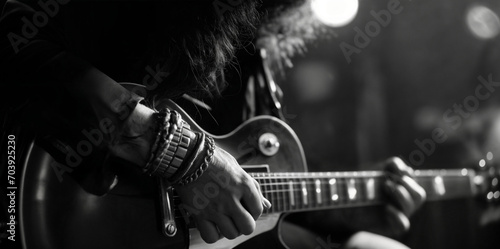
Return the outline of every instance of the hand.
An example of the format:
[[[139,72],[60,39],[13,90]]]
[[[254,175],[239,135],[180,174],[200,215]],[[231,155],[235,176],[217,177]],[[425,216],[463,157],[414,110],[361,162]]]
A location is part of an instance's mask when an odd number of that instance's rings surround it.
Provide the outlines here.
[[[386,204],[385,211],[387,215],[388,226],[387,229],[393,234],[401,234],[401,233],[409,230],[410,226],[409,216],[410,216],[422,205],[426,198],[426,192],[413,178],[413,169],[405,164],[399,157],[393,157],[386,161],[387,165],[385,169],[387,179],[384,184],[384,189],[389,198],[389,203]]]
[[[408,230],[410,226],[408,217],[416,211],[422,204],[425,200],[426,196],[425,190],[412,179],[413,171],[410,167],[405,164],[401,159],[395,157],[387,160],[381,164],[376,168],[386,168],[385,173],[387,180],[386,186],[382,188],[388,198],[385,205],[340,209],[298,213],[289,215],[294,221],[299,221],[301,225],[321,231],[366,231],[391,237],[397,236]]]
[[[216,146],[212,163],[207,169],[198,179],[191,183],[184,186],[180,186],[176,188],[182,202],[182,207],[191,214],[194,218],[202,238],[208,243],[214,243],[223,236],[229,239],[233,239],[242,234],[249,235],[255,230],[255,222],[263,212],[264,207],[268,209],[271,205],[269,201],[263,197],[258,183],[247,174],[230,154]]]

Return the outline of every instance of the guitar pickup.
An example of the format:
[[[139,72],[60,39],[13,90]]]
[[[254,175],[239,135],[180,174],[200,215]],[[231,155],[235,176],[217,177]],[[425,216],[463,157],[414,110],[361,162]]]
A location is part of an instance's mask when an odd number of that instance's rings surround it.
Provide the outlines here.
[[[265,164],[261,164],[263,165],[242,165],[241,167],[248,173],[268,173],[270,172],[269,165]]]

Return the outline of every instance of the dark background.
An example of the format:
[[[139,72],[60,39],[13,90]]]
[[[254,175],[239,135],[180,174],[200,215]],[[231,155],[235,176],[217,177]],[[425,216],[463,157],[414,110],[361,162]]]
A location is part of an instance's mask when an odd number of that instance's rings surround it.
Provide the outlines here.
[[[348,63],[340,48],[342,41],[354,45],[355,28],[364,29],[365,25],[374,19],[369,12],[387,9],[387,0],[360,1],[359,13],[353,22],[344,27],[334,29],[336,36],[319,41],[309,46],[309,51],[293,60],[295,66],[287,71],[285,79],[278,80],[285,94],[285,108],[293,117],[288,120],[303,143],[310,171],[378,169],[375,163],[390,156],[399,156],[410,163],[410,153],[418,148],[414,140],[430,139],[433,129],[440,127],[446,131],[448,138],[444,143],[436,144],[435,151],[420,164],[411,166],[415,168],[448,168],[477,167],[477,163],[489,151],[500,155],[498,144],[500,138],[495,130],[499,112],[499,93],[495,92],[486,100],[480,102],[478,109],[470,114],[457,129],[450,129],[443,120],[443,114],[455,104],[462,104],[466,97],[475,94],[474,89],[479,83],[476,77],[491,75],[494,81],[500,79],[500,36],[489,39],[480,39],[473,35],[466,22],[466,16],[471,6],[479,3],[500,15],[500,5],[498,1],[434,0],[400,1],[403,8],[400,14],[393,15],[389,25],[381,30],[360,53],[351,55],[352,62]],[[500,228],[498,220],[498,208],[488,207],[473,199],[427,203],[411,220],[411,232],[401,240],[413,248],[498,248]],[[492,222],[485,226],[478,225],[481,217]],[[498,158],[494,158],[492,164],[497,165]]]
[[[464,20],[470,5],[480,3],[500,15],[500,1],[436,0],[401,1],[402,13],[393,16],[389,25],[381,30],[359,54],[353,54],[351,63],[347,62],[340,48],[342,42],[353,44],[355,26],[363,29],[368,22],[374,20],[369,11],[386,9],[388,0],[361,0],[358,15],[353,22],[342,28],[334,29],[336,36],[321,39],[308,46],[308,51],[304,55],[293,58],[294,67],[286,70],[286,78],[277,77],[277,81],[285,93],[284,106],[289,115],[287,120],[297,133],[304,146],[310,170],[317,171],[377,169],[374,165],[381,160],[396,155],[408,161],[410,153],[418,148],[413,141],[429,138],[433,128],[442,127],[442,114],[456,103],[462,103],[465,97],[473,94],[478,82],[477,77],[490,75],[500,81],[500,36],[489,39],[477,39],[471,32]],[[412,218],[411,233],[400,239],[412,248],[499,248],[500,225],[492,214],[499,209],[485,205],[476,199],[469,199],[428,203]],[[499,93],[495,93],[487,100],[480,103],[480,108],[463,121],[463,126],[450,134],[447,141],[436,146],[435,153],[425,158],[423,165],[411,165],[417,168],[450,168],[473,167],[489,151],[500,155],[497,145],[500,138],[492,128],[499,112],[498,107]],[[480,225],[481,216],[490,221],[488,225]],[[318,77],[314,82],[306,81],[312,74]],[[317,90],[312,92],[305,92],[305,87]]]

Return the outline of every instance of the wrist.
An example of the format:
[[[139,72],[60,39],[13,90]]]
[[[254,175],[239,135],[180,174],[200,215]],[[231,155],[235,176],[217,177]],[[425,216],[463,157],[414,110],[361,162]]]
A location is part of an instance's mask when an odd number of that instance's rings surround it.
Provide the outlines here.
[[[214,154],[216,147],[213,138],[209,137],[204,134],[201,134],[199,150],[188,163],[189,164],[189,168],[176,182],[177,185],[186,185],[192,182],[197,180],[207,169],[212,162]]]
[[[154,141],[156,129],[157,129],[153,110],[139,103],[138,103],[131,113],[123,122],[120,130],[118,130],[114,140],[111,144],[111,149],[117,157],[124,159],[142,167],[147,164],[151,150],[151,146]]]
[[[154,141],[151,146],[149,159],[143,168],[143,170],[147,175],[165,178],[170,185],[174,184],[185,185],[197,179],[208,167],[212,159],[215,148],[213,138],[207,136],[203,133],[199,133],[191,131],[189,124],[183,120],[180,113],[166,109],[153,114],[156,124],[158,128],[155,132],[155,136]]]
[[[155,118],[159,126],[154,144],[152,146],[152,150],[150,158],[144,168],[144,172],[152,176],[164,177],[168,179],[187,169],[182,166],[186,158],[192,153],[194,144],[196,139],[196,134],[190,130],[189,124],[182,120],[181,116],[178,112],[170,110],[166,108],[160,112],[155,114]]]
[[[124,120],[124,124],[122,129],[120,137],[125,138],[132,138],[141,137],[150,140],[154,139],[154,132],[157,128],[153,117],[155,112],[151,109],[140,103],[138,103],[132,112],[129,117]]]

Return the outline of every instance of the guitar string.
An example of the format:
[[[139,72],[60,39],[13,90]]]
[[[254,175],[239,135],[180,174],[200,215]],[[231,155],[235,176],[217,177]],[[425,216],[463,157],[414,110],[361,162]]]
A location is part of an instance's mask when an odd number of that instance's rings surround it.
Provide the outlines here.
[[[303,183],[301,182],[294,182],[290,183],[290,181],[286,182],[282,182],[268,183],[259,183],[260,186],[287,186],[291,184],[295,185],[300,185]],[[326,181],[323,182],[320,183],[320,185],[324,186],[322,185],[330,186],[331,184]],[[338,182],[334,184],[338,185],[344,185],[349,184],[347,180],[346,182],[343,182],[340,183]],[[316,185],[316,182],[312,181],[308,182],[305,183],[308,185]],[[358,183],[362,183],[360,182],[355,182]]]
[[[269,180],[286,179],[295,180],[299,179],[304,180],[310,180],[321,179],[325,180],[332,179],[342,180],[357,179],[383,179],[387,177],[383,176],[364,176],[342,177],[304,177],[296,176],[298,177],[282,176],[271,176],[267,177],[257,176],[253,176],[251,177],[257,180]],[[458,178],[468,178],[471,176],[469,175],[456,175],[452,174],[454,175],[445,175],[423,176],[417,176],[414,178],[421,179],[432,179],[436,177],[449,178],[449,179]]]
[[[284,179],[286,180],[280,179],[267,178],[265,179],[259,178],[258,181],[260,186],[280,186],[284,185],[287,186],[290,184],[297,185],[301,185],[303,181],[307,184],[314,185],[316,184],[315,180],[321,180],[320,185],[325,185],[330,186],[330,182],[329,184],[328,181],[322,181],[326,179],[305,179],[301,180],[293,179]],[[358,178],[359,179],[354,178],[344,179],[336,178],[335,180],[337,181],[336,185],[345,185],[349,183],[347,182],[353,179],[356,180],[356,183],[366,183],[370,179]],[[424,178],[418,178],[418,181],[423,182],[429,181],[430,182],[434,181],[435,177],[428,177]],[[467,179],[466,177],[457,179],[454,177],[445,180],[450,181],[456,179],[457,181]],[[385,178],[371,178],[375,181],[378,182],[385,180]],[[272,182],[266,183],[261,180],[274,180],[277,182]]]
[[[306,173],[308,172],[300,173],[279,173],[281,172],[273,173],[249,173],[255,179],[295,179],[299,178],[308,179],[327,179],[331,178],[338,179],[349,179],[354,178],[358,179],[371,178],[377,179],[386,177],[381,171],[380,172],[364,173],[357,172],[347,173]],[[442,177],[451,177],[449,178],[458,177],[469,177],[472,175],[468,170],[465,174],[462,170],[458,170],[436,171],[431,170],[429,171],[422,172],[414,177],[419,178],[434,178],[439,176]]]

